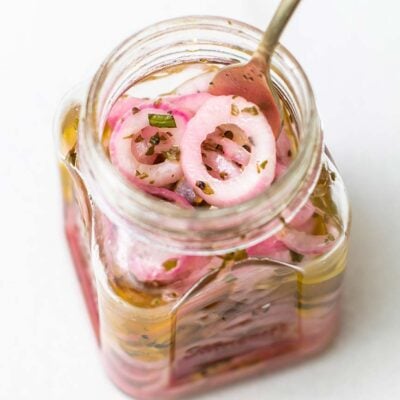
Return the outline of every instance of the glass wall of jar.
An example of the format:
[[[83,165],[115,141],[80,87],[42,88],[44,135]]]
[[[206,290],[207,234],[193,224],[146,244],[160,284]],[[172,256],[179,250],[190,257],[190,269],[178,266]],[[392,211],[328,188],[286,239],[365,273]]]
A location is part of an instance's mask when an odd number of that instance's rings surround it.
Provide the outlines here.
[[[130,37],[107,58],[90,84],[89,90],[80,89],[68,97],[62,109],[56,129],[58,139],[63,192],[66,234],[109,375],[116,385],[130,395],[146,399],[171,398],[219,385],[314,354],[327,346],[334,335],[338,324],[340,291],[346,259],[350,219],[349,206],[342,180],[329,154],[324,147],[319,118],[311,87],[299,64],[283,46],[278,46],[274,55],[272,77],[281,101],[284,119],[282,133],[277,140],[278,174],[272,186],[255,198],[231,207],[184,209],[142,192],[121,176],[109,161],[108,142],[111,130],[106,121],[111,107],[127,90],[139,97],[156,97],[198,74],[213,71],[225,65],[248,60],[262,35],[259,30],[240,22],[213,17],[186,17],[159,23]]]

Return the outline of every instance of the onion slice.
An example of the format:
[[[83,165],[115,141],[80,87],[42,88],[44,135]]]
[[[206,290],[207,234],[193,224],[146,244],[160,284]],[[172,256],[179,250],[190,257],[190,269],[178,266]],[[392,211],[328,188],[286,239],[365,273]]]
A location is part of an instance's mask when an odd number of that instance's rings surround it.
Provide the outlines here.
[[[146,183],[156,186],[164,186],[178,181],[183,175],[179,160],[172,160],[168,159],[158,164],[149,164],[141,163],[135,156],[132,151],[132,140],[135,140],[141,132],[149,126],[149,115],[153,114],[169,116],[172,115],[176,124],[176,128],[158,128],[158,131],[165,136],[169,136],[172,148],[178,149],[186,126],[185,114],[171,110],[166,111],[162,109],[146,105],[134,114],[129,111],[124,117],[118,120],[111,136],[109,148],[111,161],[125,177],[135,184],[138,178]]]
[[[212,205],[220,207],[224,207],[241,203],[259,194],[269,187],[273,180],[275,174],[276,156],[275,141],[273,133],[264,115],[258,111],[258,107],[240,97],[228,96],[216,96],[207,100],[199,109],[193,118],[189,121],[181,143],[181,164],[186,179],[192,186],[198,195]],[[201,147],[202,143],[210,133],[214,132],[219,125],[232,124],[237,126],[248,135],[252,146],[249,161],[243,168],[240,175],[227,180],[220,180],[210,175],[203,161]]]

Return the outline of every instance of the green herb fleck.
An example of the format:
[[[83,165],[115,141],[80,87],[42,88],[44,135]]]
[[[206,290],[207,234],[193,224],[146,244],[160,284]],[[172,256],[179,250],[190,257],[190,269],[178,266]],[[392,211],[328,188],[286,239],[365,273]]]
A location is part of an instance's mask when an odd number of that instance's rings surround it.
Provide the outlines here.
[[[165,151],[162,153],[167,160],[172,161],[180,161],[180,148],[177,146],[172,146],[169,150]]]
[[[206,195],[210,195],[214,194],[214,191],[209,184],[203,181],[196,181],[196,186],[203,191]]]
[[[256,106],[250,106],[252,107],[247,107],[242,109],[241,111],[245,113],[249,113],[251,115],[255,116],[259,114],[259,112]]]
[[[304,255],[298,253],[292,250],[290,250],[290,255],[292,262],[301,262],[303,260],[304,256]]]
[[[231,114],[234,116],[238,116],[240,112],[240,111],[237,105],[235,104],[231,104]]]
[[[173,115],[169,114],[148,114],[148,118],[150,126],[161,128],[176,128],[176,123],[174,118]]]
[[[333,182],[334,181],[336,180],[336,173],[335,172],[331,172],[330,175],[330,176]]]
[[[167,260],[162,264],[165,270],[168,271],[172,270],[173,269],[177,266],[178,260],[179,259],[174,258],[173,259],[169,259]]]

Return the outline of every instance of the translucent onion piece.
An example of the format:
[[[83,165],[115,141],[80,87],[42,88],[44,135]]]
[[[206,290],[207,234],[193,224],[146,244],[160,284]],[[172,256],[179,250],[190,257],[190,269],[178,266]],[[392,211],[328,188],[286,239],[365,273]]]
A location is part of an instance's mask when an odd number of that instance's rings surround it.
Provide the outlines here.
[[[162,163],[152,165],[141,163],[134,155],[131,150],[131,146],[132,134],[135,138],[136,135],[149,126],[149,114],[157,114],[170,115],[168,111],[172,113],[176,123],[177,128],[158,128],[158,131],[167,135],[168,131],[171,135],[171,146],[179,146],[186,127],[186,123],[185,114],[178,111],[172,110],[167,111],[150,106],[146,106],[134,114],[130,113],[122,118],[118,120],[110,139],[110,157],[112,162],[124,176],[134,183],[139,179],[155,186],[164,186],[177,181],[182,177],[182,170],[179,161],[165,159]]]
[[[223,207],[241,203],[259,194],[269,187],[275,176],[276,154],[274,135],[264,115],[260,112],[256,115],[241,110],[258,107],[242,98],[230,96],[219,96],[208,99],[188,123],[186,131],[181,143],[181,154],[182,166],[185,177],[192,186],[198,195],[212,205]],[[201,145],[209,133],[214,132],[217,127],[223,124],[231,124],[236,125],[252,138],[252,146],[250,158],[240,175],[227,180],[221,180],[211,176],[207,170],[202,159]]]

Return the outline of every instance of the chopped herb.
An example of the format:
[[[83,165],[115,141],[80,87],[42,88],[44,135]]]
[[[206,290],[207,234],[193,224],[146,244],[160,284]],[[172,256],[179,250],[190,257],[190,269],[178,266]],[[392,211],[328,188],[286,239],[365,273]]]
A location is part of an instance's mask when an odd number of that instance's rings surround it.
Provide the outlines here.
[[[177,146],[172,146],[170,149],[162,153],[167,160],[172,161],[179,161],[180,159],[180,148]]]
[[[237,95],[233,95],[232,98],[233,99],[235,99],[240,96]]]
[[[234,117],[235,116],[239,115],[240,112],[238,106],[235,104],[231,104],[231,113]]]
[[[257,108],[258,107],[252,106],[251,107],[247,107],[242,109],[241,111],[245,113],[248,113],[254,116],[259,114],[259,112]]]
[[[336,180],[336,173],[335,172],[331,172],[330,175],[330,176],[333,182],[334,181]]]
[[[138,143],[143,141],[144,140],[142,136],[139,134],[135,139],[135,143]]]
[[[229,283],[233,282],[237,280],[237,277],[233,276],[235,275],[229,274],[224,277],[224,281],[227,283]]]
[[[259,164],[257,161],[256,165],[257,173],[260,174],[261,173],[261,169]]]
[[[205,58],[200,58],[199,61],[201,63],[208,63],[208,60]]]
[[[202,190],[205,194],[210,195],[214,194],[214,191],[209,184],[203,181],[196,181],[196,186]]]
[[[129,135],[122,138],[124,139],[132,139],[134,135],[135,134],[131,134]]]
[[[298,253],[292,250],[290,250],[290,255],[292,262],[301,262],[303,260],[304,256],[304,255]]]
[[[174,258],[173,259],[169,259],[167,260],[162,264],[165,270],[168,271],[172,270],[173,269],[177,266],[178,260],[179,259]]]
[[[144,172],[142,173],[139,171],[137,169],[135,175],[141,179],[141,180],[147,178],[148,176],[148,174]]]
[[[145,154],[146,156],[150,156],[154,155],[154,147],[153,145],[149,147]]]
[[[224,137],[228,138],[228,139],[232,140],[234,136],[232,131],[229,130],[224,132]]]
[[[231,25],[233,24],[231,20],[227,20],[228,24]]]
[[[268,164],[268,160],[264,160],[260,165],[260,167],[262,170],[265,169],[266,165]]]
[[[285,219],[281,216],[279,216],[279,220],[280,220],[282,224],[286,225],[286,223]]]
[[[155,146],[159,144],[160,142],[160,136],[158,131],[155,135],[151,136],[151,137],[149,141],[153,146]]]
[[[133,107],[132,110],[132,114],[134,115],[140,111],[141,110],[137,107]]]
[[[173,115],[169,114],[148,114],[148,118],[150,126],[161,128],[176,128],[176,123],[174,118]]]

